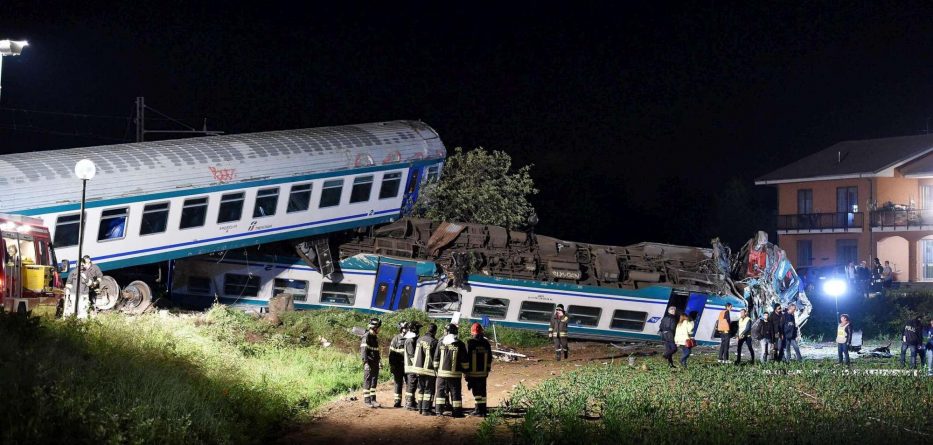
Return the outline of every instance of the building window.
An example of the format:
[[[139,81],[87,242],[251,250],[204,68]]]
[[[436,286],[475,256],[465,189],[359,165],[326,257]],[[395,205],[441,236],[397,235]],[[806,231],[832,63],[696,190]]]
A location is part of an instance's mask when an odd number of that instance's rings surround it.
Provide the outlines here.
[[[226,274],[224,281],[224,294],[228,296],[241,297],[257,297],[260,289],[260,280],[259,276],[234,274]]]
[[[128,214],[128,208],[121,208],[117,209],[104,210],[101,215],[97,241],[103,241],[120,239],[124,238]]]
[[[808,214],[813,213],[813,193],[812,189],[802,189],[797,191],[797,214]]]
[[[397,197],[400,186],[401,172],[394,172],[392,173],[386,173],[383,177],[380,188],[379,199],[385,199]]]
[[[613,317],[610,328],[615,329],[641,331],[644,329],[645,322],[647,318],[647,313],[643,312],[624,310],[617,310],[613,312]]]
[[[291,295],[294,301],[306,301],[307,299],[308,282],[303,280],[281,279],[274,279],[274,289],[273,296],[284,295]]]
[[[548,303],[529,301],[524,301],[521,305],[519,315],[519,321],[545,322],[549,322],[554,312],[555,304],[553,303]]]
[[[373,181],[373,176],[363,176],[354,178],[353,185],[351,190],[350,203],[365,202],[369,200]]]
[[[205,224],[208,201],[208,198],[195,198],[184,200],[179,228],[182,229],[200,227]]]
[[[933,185],[922,185],[920,186],[922,209],[933,209]]]
[[[273,216],[276,212],[279,189],[277,188],[269,188],[267,189],[261,189],[258,191],[254,207],[253,218],[258,218],[262,217]]]
[[[324,282],[322,283],[321,298],[321,303],[344,305],[355,305],[356,289],[356,285],[354,284]]]
[[[601,308],[597,307],[591,307],[571,305],[568,308],[567,314],[569,318],[569,324],[574,325],[597,327],[601,313]]]
[[[509,299],[500,298],[476,297],[472,312],[472,317],[476,318],[478,317],[487,316],[491,319],[505,319],[509,303]]]
[[[319,206],[321,208],[335,206],[340,203],[343,183],[342,179],[338,180],[333,180],[325,181],[322,187],[321,196]]]
[[[71,215],[63,215],[58,217],[56,222],[54,238],[54,246],[58,248],[76,245],[78,244],[78,238],[80,215],[78,214]]]
[[[309,210],[309,207],[312,189],[312,183],[307,184],[293,185],[290,192],[287,208],[287,213]]]
[[[211,294],[211,281],[208,277],[200,276],[189,276],[188,278],[187,289],[189,293],[198,294]]]
[[[144,207],[140,229],[140,235],[144,235],[162,233],[166,231],[169,212],[169,203],[159,203],[155,204],[148,204]]]
[[[797,240],[797,267],[808,266],[812,265],[812,240]]]
[[[243,207],[245,199],[245,193],[241,192],[222,195],[218,214],[217,223],[224,223],[233,221],[237,221],[241,219]]]
[[[836,242],[836,248],[837,264],[846,265],[851,262],[858,264],[858,241],[855,239],[838,239]]]

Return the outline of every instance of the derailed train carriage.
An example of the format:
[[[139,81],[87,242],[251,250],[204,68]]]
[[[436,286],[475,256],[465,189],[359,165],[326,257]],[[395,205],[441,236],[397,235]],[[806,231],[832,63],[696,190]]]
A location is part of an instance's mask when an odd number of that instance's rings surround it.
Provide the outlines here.
[[[658,323],[669,305],[696,318],[696,339],[702,343],[714,343],[716,318],[727,302],[733,304],[734,313],[747,306],[746,299],[753,288],[724,270],[713,250],[655,243],[642,243],[629,246],[607,246],[577,243],[487,225],[438,223],[416,219],[405,219],[370,230],[346,232],[332,240],[340,260],[332,269],[325,264],[323,269],[299,247],[302,259],[285,256],[266,256],[237,252],[187,259],[179,262],[172,298],[202,307],[214,301],[257,309],[267,306],[271,296],[289,294],[297,309],[344,308],[374,312],[386,312],[412,307],[424,310],[433,317],[448,318],[458,311],[463,319],[479,321],[485,318],[500,325],[545,332],[556,305],[564,304],[570,318],[569,335],[578,338],[605,340],[657,340]]]

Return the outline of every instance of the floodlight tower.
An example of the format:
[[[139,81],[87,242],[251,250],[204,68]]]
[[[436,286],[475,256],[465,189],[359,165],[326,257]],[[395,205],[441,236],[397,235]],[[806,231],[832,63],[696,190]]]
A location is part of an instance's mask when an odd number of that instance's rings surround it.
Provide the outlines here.
[[[16,56],[20,55],[23,49],[28,46],[28,42],[24,40],[22,41],[12,41],[8,39],[4,40],[0,40],[0,77],[2,77],[2,61],[4,56]],[[0,84],[0,91],[2,91],[2,84]]]

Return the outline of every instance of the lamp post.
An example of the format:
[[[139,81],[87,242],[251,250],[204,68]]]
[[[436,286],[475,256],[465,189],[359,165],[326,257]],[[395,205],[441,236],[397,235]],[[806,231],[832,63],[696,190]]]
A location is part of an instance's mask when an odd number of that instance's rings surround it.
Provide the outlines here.
[[[75,317],[77,318],[79,314],[79,301],[82,297],[83,293],[83,285],[84,281],[81,276],[81,272],[83,253],[83,247],[85,216],[86,188],[87,181],[93,178],[96,174],[96,166],[93,161],[86,159],[81,159],[76,164],[74,170],[75,174],[82,182],[82,191],[80,204],[79,227],[78,253],[77,268],[76,272],[78,276],[76,281],[78,289],[74,299],[75,309]]]
[[[838,278],[834,278],[826,281],[823,285],[823,291],[834,298],[835,302],[836,316],[836,321],[838,322],[840,316],[838,306],[838,298],[846,292],[847,288],[847,283],[843,280]]]
[[[28,41],[12,41],[7,39],[5,40],[0,40],[0,76],[2,76],[2,64],[3,56],[16,56],[20,55],[24,47],[28,46]],[[2,85],[0,85],[0,91],[2,91]]]

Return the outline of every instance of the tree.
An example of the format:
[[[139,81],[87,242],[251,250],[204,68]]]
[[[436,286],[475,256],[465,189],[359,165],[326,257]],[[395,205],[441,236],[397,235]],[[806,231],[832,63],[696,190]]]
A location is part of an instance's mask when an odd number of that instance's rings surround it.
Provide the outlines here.
[[[425,185],[415,206],[415,213],[434,220],[468,222],[503,226],[510,229],[525,227],[535,210],[527,198],[537,193],[530,175],[530,164],[512,171],[512,159],[507,153],[495,150],[489,151],[481,147],[465,152],[459,146],[446,160],[441,180]]]

